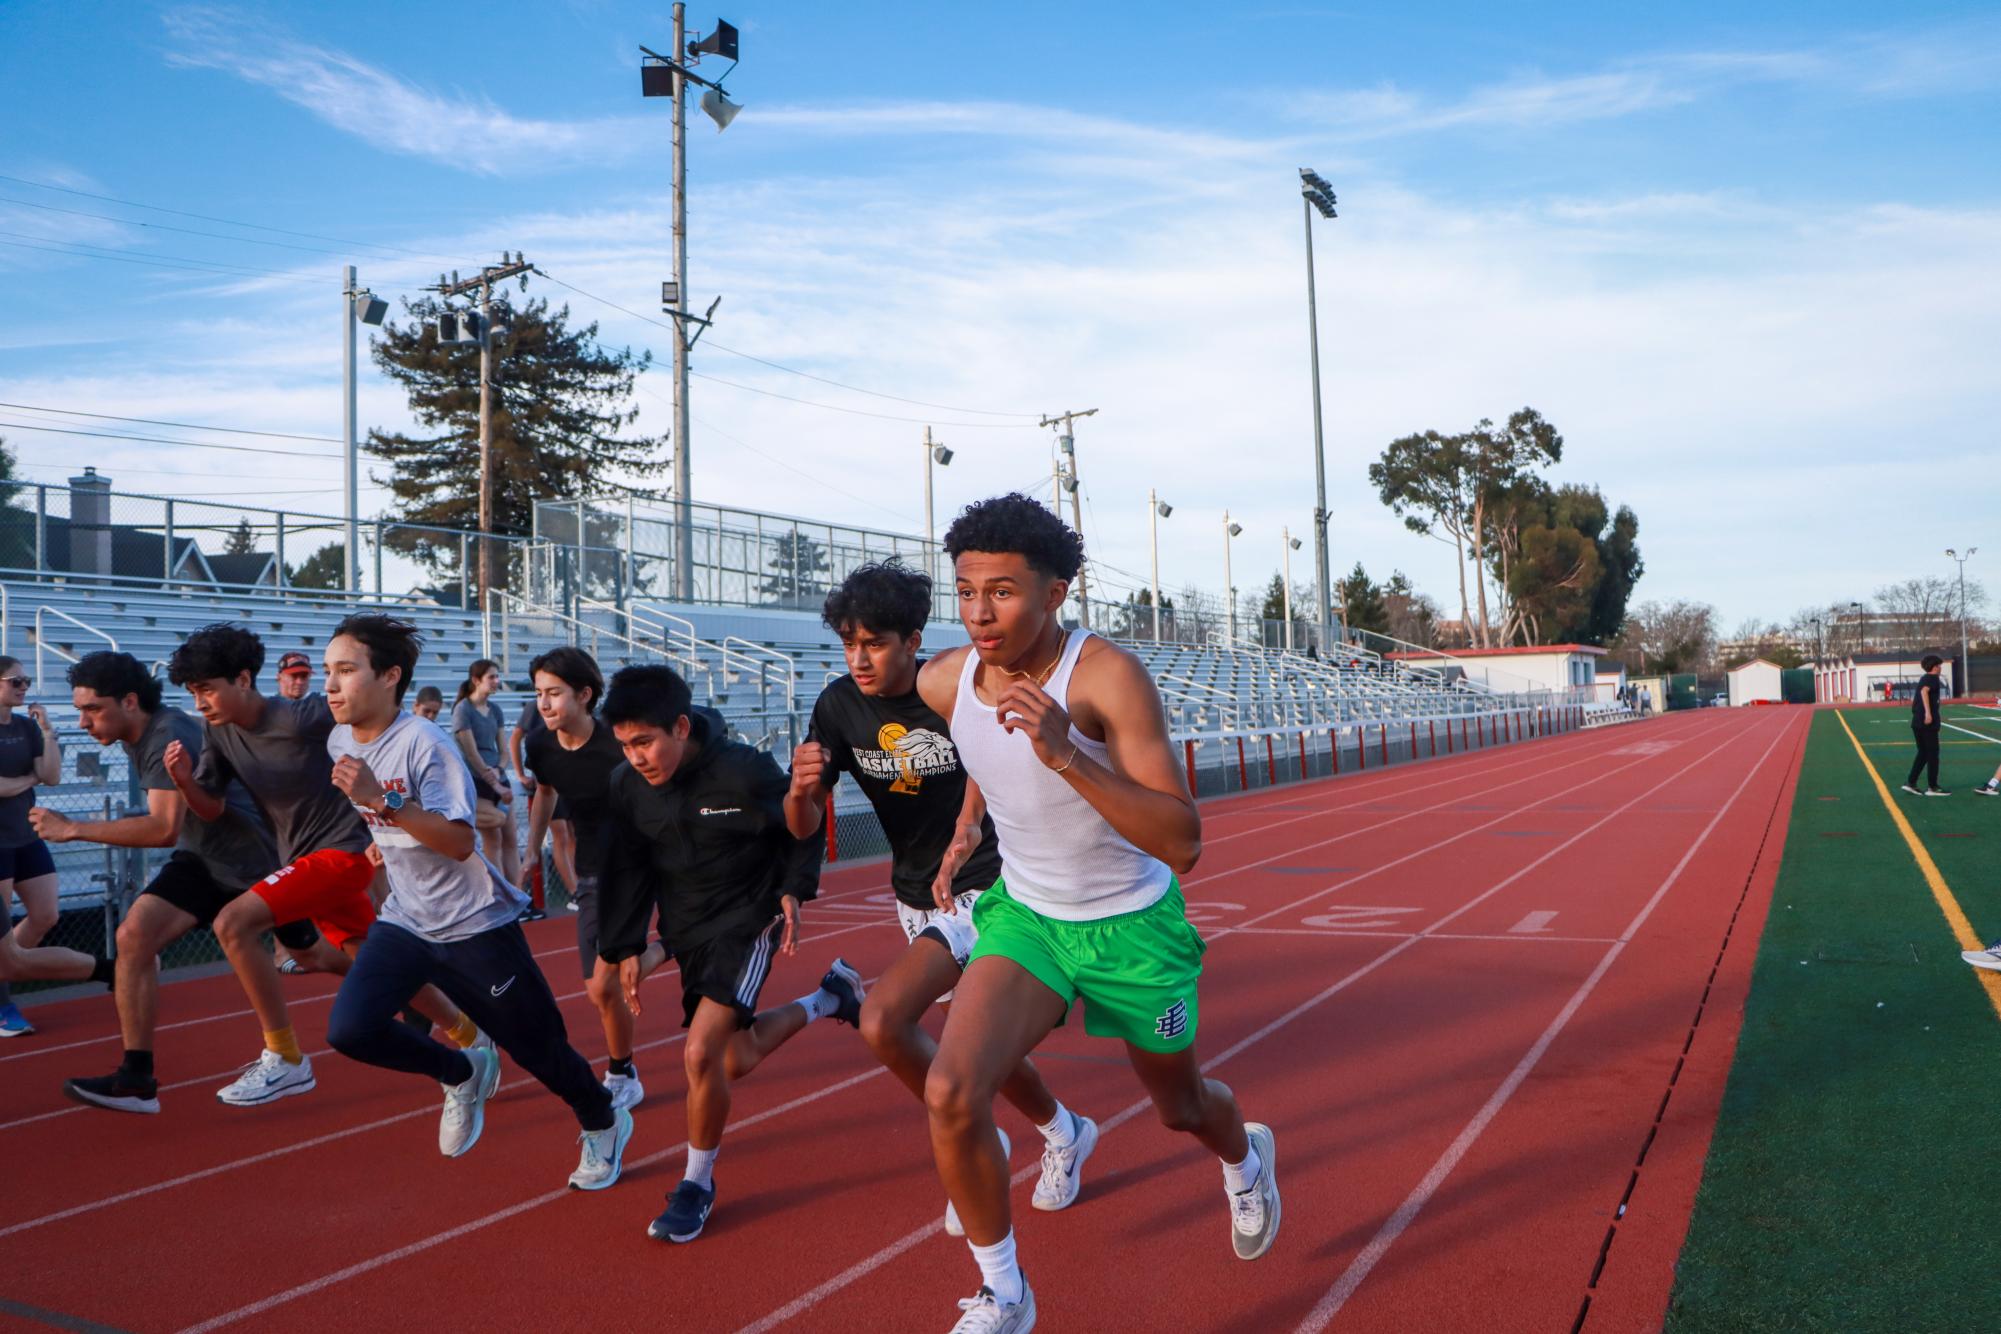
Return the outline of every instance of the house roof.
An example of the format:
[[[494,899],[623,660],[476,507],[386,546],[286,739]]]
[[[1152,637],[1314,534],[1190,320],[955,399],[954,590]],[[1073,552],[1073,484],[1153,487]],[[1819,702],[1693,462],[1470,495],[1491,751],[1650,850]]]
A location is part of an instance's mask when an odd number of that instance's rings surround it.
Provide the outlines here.
[[[1749,661],[1727,669],[1727,674],[1734,674],[1745,670],[1751,667],[1760,665],[1783,671],[1785,670],[1782,665],[1763,658],[1756,658]]]
[[[1571,643],[1539,646],[1512,646],[1482,649],[1474,648],[1446,651],[1404,651],[1384,655],[1392,660],[1419,660],[1448,658],[1512,657],[1579,654],[1602,655],[1608,650],[1598,646]]]

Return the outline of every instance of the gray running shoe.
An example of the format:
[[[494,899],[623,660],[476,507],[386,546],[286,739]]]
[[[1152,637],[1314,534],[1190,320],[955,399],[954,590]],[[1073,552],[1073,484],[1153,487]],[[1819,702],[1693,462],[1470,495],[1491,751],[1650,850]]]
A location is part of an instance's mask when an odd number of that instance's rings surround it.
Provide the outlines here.
[[[1230,1195],[1232,1218],[1232,1240],[1238,1259],[1255,1260],[1270,1250],[1279,1230],[1281,1218],[1281,1202],[1276,1180],[1275,1142],[1272,1130],[1262,1123],[1246,1123],[1248,1139],[1261,1163],[1260,1177],[1248,1190]]]

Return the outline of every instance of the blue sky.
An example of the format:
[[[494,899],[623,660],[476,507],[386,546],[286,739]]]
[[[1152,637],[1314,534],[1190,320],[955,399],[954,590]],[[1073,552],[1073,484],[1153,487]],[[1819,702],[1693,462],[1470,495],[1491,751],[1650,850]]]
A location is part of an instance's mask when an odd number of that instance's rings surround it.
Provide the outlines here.
[[[692,290],[726,294],[714,342],[849,384],[980,413],[923,409],[842,391],[704,347],[698,371],[848,412],[697,382],[696,498],[911,531],[922,524],[916,441],[926,418],[959,454],[939,476],[941,508],[1047,476],[1049,440],[1024,414],[1099,406],[1079,433],[1089,543],[1115,572],[1145,570],[1147,487],[1178,505],[1163,532],[1163,582],[1221,584],[1221,510],[1246,524],[1235,558],[1240,587],[1269,577],[1282,528],[1309,530],[1311,441],[1295,167],[1310,163],[1336,183],[1344,215],[1318,232],[1334,564],[1404,569],[1444,603],[1455,600],[1449,548],[1405,533],[1366,488],[1366,464],[1394,435],[1536,405],[1567,433],[1560,479],[1592,482],[1639,512],[1648,571],[1639,596],[1714,601],[1727,625],[1949,569],[1943,546],[2000,548],[1994,352],[2001,329],[2001,19],[1973,7],[1811,4],[1695,8],[1261,5],[1235,12],[1157,5],[918,7],[768,3],[720,11],[742,28],[744,62],[729,83],[747,110],[725,136],[691,119]],[[515,248],[559,278],[643,313],[667,272],[666,108],[638,97],[635,47],[669,42],[667,7],[598,3],[420,6],[81,5],[19,0],[1,7],[0,194],[0,273],[13,300],[0,336],[0,401],[314,435],[338,431],[338,265],[390,296]],[[334,509],[338,467],[1,428],[34,478],[56,481],[89,460],[130,487]],[[652,345],[660,330],[541,282],[618,344]],[[399,424],[398,395],[365,371],[363,423]],[[666,376],[655,375],[641,427],[664,431]],[[230,220],[191,219],[43,188],[53,186]],[[9,408],[0,422],[59,420]]]

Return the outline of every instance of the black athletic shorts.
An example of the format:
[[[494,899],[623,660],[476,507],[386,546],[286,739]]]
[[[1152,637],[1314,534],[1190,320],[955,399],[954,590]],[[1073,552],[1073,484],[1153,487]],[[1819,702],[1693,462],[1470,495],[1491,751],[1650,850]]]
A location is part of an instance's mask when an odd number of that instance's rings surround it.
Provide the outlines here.
[[[177,849],[141,893],[160,898],[172,906],[194,917],[201,926],[211,926],[219,912],[246,890],[228,888],[216,880],[203,860],[193,853]],[[304,919],[275,928],[274,937],[289,950],[308,950],[320,937],[310,920]]]
[[[55,873],[55,867],[51,853],[46,843],[37,838],[28,843],[12,849],[0,849],[0,880],[28,880]]]
[[[784,919],[782,915],[773,918],[769,925],[750,935],[725,935],[685,951],[677,950],[673,955],[682,972],[684,1015],[683,1027],[688,1027],[702,999],[707,998],[736,1010],[738,1028],[747,1028],[755,1021],[758,999],[783,935]]]

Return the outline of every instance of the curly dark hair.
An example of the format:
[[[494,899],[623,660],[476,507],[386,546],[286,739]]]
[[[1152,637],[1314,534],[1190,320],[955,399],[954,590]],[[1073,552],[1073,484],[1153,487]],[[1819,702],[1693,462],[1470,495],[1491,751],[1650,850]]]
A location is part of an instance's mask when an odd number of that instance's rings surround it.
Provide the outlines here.
[[[176,685],[188,685],[194,682],[217,679],[234,681],[240,673],[249,672],[253,685],[265,661],[265,649],[261,639],[252,631],[230,622],[217,622],[193,631],[170,656],[167,663],[169,680]]]
[[[977,502],[963,510],[944,534],[944,550],[954,559],[965,552],[1011,553],[1022,555],[1033,568],[1050,578],[1075,579],[1084,559],[1082,538],[1041,503],[1017,492]]]
[[[346,617],[336,627],[331,638],[352,637],[367,650],[371,670],[382,676],[391,667],[401,668],[395,689],[395,702],[400,705],[411,685],[415,667],[425,641],[416,625],[398,618],[378,613],[358,613]]]
[[[933,582],[929,575],[905,566],[898,558],[860,566],[827,595],[823,608],[822,622],[837,635],[859,629],[891,634],[907,639],[921,631],[931,613]]]
[[[546,672],[563,681],[581,697],[588,690],[587,711],[595,710],[603,701],[605,685],[600,667],[589,653],[575,646],[561,645],[538,656],[530,662],[529,679],[532,687],[534,675]]]
[[[692,693],[686,681],[671,668],[663,665],[635,665],[621,669],[611,678],[600,714],[608,726],[624,723],[643,723],[670,730],[692,710]]]
[[[129,694],[136,696],[141,709],[149,714],[159,710],[163,693],[161,682],[130,653],[106,650],[86,654],[68,668],[67,683],[73,688],[83,688],[109,699],[120,699]]]

